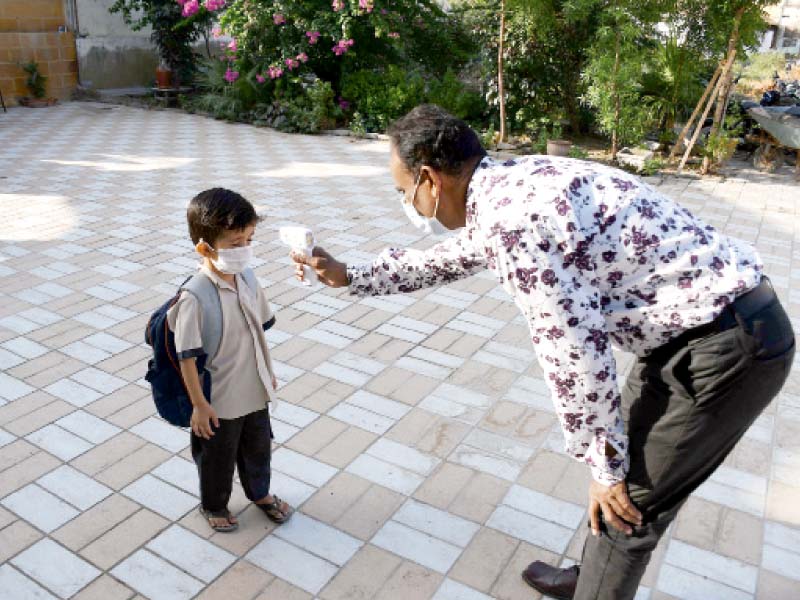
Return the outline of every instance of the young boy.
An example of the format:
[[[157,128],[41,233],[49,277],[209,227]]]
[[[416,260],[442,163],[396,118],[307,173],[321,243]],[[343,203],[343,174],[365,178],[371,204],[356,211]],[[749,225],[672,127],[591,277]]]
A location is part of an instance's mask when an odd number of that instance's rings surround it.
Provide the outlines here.
[[[214,530],[224,532],[236,530],[238,523],[227,507],[231,493],[235,464],[245,493],[273,522],[282,523],[289,519],[293,510],[287,503],[269,493],[272,430],[267,406],[277,385],[264,333],[275,321],[261,287],[255,293],[241,275],[252,258],[252,238],[259,219],[252,204],[240,195],[229,190],[214,188],[202,192],[192,199],[187,210],[189,233],[196,250],[204,259],[199,273],[214,282],[222,306],[222,335],[218,352],[207,366],[211,379],[211,398],[204,398],[195,363],[196,358],[204,353],[201,340],[202,310],[194,295],[184,292],[168,314],[168,325],[175,334],[175,343],[181,371],[193,406],[191,421],[191,450],[199,472],[201,504],[201,512]]]

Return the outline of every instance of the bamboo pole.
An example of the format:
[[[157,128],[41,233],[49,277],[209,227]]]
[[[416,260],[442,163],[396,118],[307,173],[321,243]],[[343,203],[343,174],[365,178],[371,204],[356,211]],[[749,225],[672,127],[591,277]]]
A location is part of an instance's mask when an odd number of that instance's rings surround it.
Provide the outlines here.
[[[705,104],[708,97],[712,89],[715,85],[720,75],[723,64],[721,61],[716,69],[703,94],[696,106],[692,114],[679,135],[678,140],[673,146],[667,160],[667,164],[670,164],[675,158],[680,140],[684,140],[694,121]]]
[[[687,146],[683,157],[675,174],[680,174],[690,155],[691,151],[700,135],[702,129],[702,125],[706,119],[719,94],[719,91],[726,78],[728,71],[732,67],[736,54],[735,48],[729,56],[718,79],[708,103],[694,131],[692,138]]]

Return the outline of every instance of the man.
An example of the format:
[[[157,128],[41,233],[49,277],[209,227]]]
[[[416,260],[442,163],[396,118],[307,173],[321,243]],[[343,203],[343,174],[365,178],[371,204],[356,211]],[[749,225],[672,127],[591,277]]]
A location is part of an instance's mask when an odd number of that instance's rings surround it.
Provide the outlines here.
[[[621,171],[579,160],[534,156],[500,162],[487,158],[474,132],[464,123],[435,106],[420,106],[391,126],[391,170],[408,217],[425,232],[461,231],[427,250],[387,249],[369,265],[348,267],[318,248],[311,259],[294,258],[313,267],[322,283],[363,295],[408,292],[453,281],[490,268],[528,320],[531,337],[565,436],[567,453],[590,466],[593,478],[589,491],[589,529],[580,568],[561,570],[536,562],[522,574],[534,588],[557,598],[622,600],[633,598],[653,549],[687,497],[712,473],[783,385],[794,356],[794,338],[790,323],[767,279],[762,277],[760,259],[750,246],[722,235],[644,183]],[[639,357],[620,396],[611,343]]]

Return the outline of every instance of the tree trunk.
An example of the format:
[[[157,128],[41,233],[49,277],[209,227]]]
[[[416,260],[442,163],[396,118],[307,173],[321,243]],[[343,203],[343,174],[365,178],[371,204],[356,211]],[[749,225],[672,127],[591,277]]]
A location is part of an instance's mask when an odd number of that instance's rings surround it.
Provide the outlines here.
[[[727,52],[727,61],[730,65],[727,71],[722,74],[723,81],[718,94],[712,125],[709,136],[709,140],[717,135],[724,127],[723,119],[726,112],[728,99],[731,90],[732,76],[732,58],[736,54],[739,38],[739,28],[745,9],[743,6],[735,13],[733,28],[729,40]],[[704,157],[701,169],[701,174],[706,174],[710,170],[711,164],[711,157]]]
[[[612,161],[616,161],[619,148],[619,134],[621,111],[621,101],[619,91],[619,85],[618,81],[620,61],[620,30],[618,25],[615,34],[615,57],[613,73],[613,87],[612,95],[614,99],[614,121],[612,133],[612,138],[611,157]]]
[[[500,26],[498,56],[498,90],[500,114],[500,142],[506,142],[506,110],[504,89],[503,64],[505,30],[506,0],[501,0]]]

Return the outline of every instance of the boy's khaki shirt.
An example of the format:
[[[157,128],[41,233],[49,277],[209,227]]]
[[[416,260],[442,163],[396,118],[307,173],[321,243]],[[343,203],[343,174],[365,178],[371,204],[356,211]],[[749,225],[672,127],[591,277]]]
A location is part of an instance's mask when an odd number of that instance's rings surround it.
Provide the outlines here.
[[[274,372],[264,332],[272,326],[275,320],[265,296],[261,288],[254,294],[240,275],[235,275],[238,291],[204,266],[199,270],[216,285],[221,301],[223,321],[222,334],[218,353],[207,367],[211,377],[212,386],[210,402],[218,417],[224,419],[234,419],[265,408],[273,398],[271,379]],[[176,348],[179,360],[204,355],[201,338],[202,310],[194,296],[184,291],[178,301],[169,311],[167,317],[170,329],[174,332]]]

